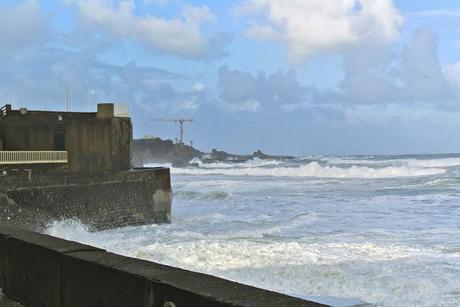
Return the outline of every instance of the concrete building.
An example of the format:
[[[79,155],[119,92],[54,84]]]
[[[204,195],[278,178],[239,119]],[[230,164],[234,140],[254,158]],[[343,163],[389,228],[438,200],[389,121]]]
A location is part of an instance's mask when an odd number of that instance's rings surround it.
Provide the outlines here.
[[[170,222],[172,196],[169,168],[143,168],[131,169],[132,125],[127,106],[106,103],[98,105],[97,112],[92,113],[47,111],[31,111],[24,108],[15,111],[9,104],[0,109],[0,223],[12,224],[35,230],[42,230],[51,222],[64,219],[79,220],[93,230],[132,225]]]
[[[6,105],[0,113],[0,150],[7,151],[0,154],[0,164],[6,165],[10,168],[27,164],[28,168],[36,169],[42,172],[102,172],[106,171],[113,172],[128,170],[130,166],[130,151],[132,139],[132,125],[127,110],[127,106],[110,104],[99,104],[96,113],[45,111],[31,111],[24,108],[17,110],[13,110],[10,105]]]

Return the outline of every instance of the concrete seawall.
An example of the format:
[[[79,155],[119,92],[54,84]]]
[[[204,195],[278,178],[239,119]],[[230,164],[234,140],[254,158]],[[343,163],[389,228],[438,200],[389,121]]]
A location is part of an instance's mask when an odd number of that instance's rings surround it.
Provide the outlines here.
[[[244,285],[219,278],[137,259],[120,256],[97,248],[36,233],[18,228],[0,224],[0,288],[7,297],[26,306],[99,306],[150,306],[154,307],[223,306],[326,306],[320,304]]]
[[[98,230],[129,225],[133,225],[170,222],[171,208],[171,190],[169,169],[158,168],[128,171],[119,173],[81,174],[48,174],[32,175],[31,180],[25,172],[0,177],[0,223],[15,225],[34,230],[41,230],[49,223],[56,220],[69,219],[79,220],[93,230]]]

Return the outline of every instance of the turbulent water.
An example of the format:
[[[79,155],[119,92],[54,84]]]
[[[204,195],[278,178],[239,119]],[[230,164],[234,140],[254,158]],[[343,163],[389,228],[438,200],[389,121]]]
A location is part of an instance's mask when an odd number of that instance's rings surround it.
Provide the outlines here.
[[[220,276],[229,279],[297,296],[325,296],[351,298],[382,306],[460,306],[460,156],[397,156],[307,157],[288,162],[255,160],[240,164],[226,163],[204,164],[197,160],[198,168],[171,168],[174,195],[172,224],[122,228],[96,233],[89,233],[78,223],[55,222],[47,231],[51,234],[99,246],[114,252]]]

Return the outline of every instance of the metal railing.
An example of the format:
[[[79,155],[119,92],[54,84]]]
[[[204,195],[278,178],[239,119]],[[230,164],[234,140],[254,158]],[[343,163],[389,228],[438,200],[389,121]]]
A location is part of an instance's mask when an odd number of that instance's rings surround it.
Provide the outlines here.
[[[59,163],[68,163],[68,151],[0,151],[0,165],[9,164],[36,164]]]
[[[11,106],[12,105],[8,104],[0,108],[0,115],[4,117],[5,116],[11,111]]]

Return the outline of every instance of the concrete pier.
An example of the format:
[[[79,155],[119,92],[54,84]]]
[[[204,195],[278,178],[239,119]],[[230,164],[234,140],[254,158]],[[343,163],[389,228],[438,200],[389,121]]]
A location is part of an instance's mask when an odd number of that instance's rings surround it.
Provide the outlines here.
[[[321,304],[233,282],[219,278],[137,259],[125,257],[104,251],[98,248],[0,224],[0,289],[8,298],[26,306],[45,306],[49,307],[72,306],[100,307],[135,306],[167,307],[248,306],[254,307],[311,306],[326,306]]]
[[[77,174],[32,174],[31,178],[27,172],[10,173],[6,176],[0,176],[0,223],[19,226],[33,230],[43,230],[48,223],[58,220],[71,219],[80,221],[93,230],[99,230],[130,225],[136,225],[158,223],[169,223],[171,213],[171,190],[169,169],[160,168],[142,169],[113,173]]]

